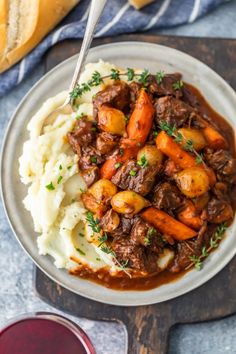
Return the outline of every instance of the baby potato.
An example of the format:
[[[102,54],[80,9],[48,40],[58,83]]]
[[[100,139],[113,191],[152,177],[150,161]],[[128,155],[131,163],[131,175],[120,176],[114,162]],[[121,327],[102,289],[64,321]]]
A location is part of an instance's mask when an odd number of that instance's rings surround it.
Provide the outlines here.
[[[117,193],[117,188],[110,180],[106,179],[100,179],[91,186],[88,190],[89,193],[93,195],[94,198],[98,201],[106,200],[106,199],[110,198]]]
[[[180,133],[184,138],[185,139],[181,142],[180,143],[181,145],[185,145],[186,141],[191,140],[193,144],[193,148],[197,151],[198,151],[204,148],[207,144],[206,140],[202,132],[197,129],[189,128],[180,128],[182,129],[178,129],[178,133]]]
[[[112,198],[111,203],[113,210],[114,210],[118,213],[125,214],[129,214],[133,215],[137,214],[140,210],[149,205],[149,202],[140,195],[132,191],[121,191],[123,192],[119,192]]]
[[[100,129],[106,132],[113,134],[121,135],[121,136],[125,133],[126,125],[125,114],[124,116],[123,112],[117,109],[103,105],[99,110],[98,115],[98,125]]]
[[[190,198],[194,198],[199,196],[207,192],[209,188],[209,178],[207,173],[203,168],[199,167],[192,167],[183,170],[175,175],[175,179],[179,188],[184,195]]]
[[[81,195],[81,197],[82,201],[86,209],[87,209],[93,213],[94,213],[99,217],[101,217],[104,213],[106,209],[104,204],[103,206],[98,200],[97,202],[96,198],[91,194],[92,193],[86,192]]]
[[[152,145],[145,145],[144,147],[140,149],[137,156],[138,163],[138,165],[140,161],[140,165],[141,164],[146,162],[146,165],[152,166],[161,165],[163,159],[163,155],[161,151],[156,148],[156,146]]]

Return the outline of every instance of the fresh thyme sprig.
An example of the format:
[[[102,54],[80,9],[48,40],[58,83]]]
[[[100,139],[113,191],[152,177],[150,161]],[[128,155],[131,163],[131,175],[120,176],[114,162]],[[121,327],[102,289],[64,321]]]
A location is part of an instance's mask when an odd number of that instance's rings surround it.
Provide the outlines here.
[[[108,246],[107,246],[105,242],[106,242],[108,238],[106,233],[102,233],[98,238],[98,240],[100,243],[98,246],[104,253],[109,254],[114,258],[116,264],[118,264],[119,268],[123,271],[131,278],[131,277],[130,273],[126,271],[124,265],[123,265],[117,260],[115,252]],[[95,233],[100,233],[102,229],[101,228],[99,224],[99,220],[94,218],[94,216],[92,212],[87,212],[86,217],[88,224]]]
[[[181,80],[178,81],[174,83],[173,82],[173,86],[172,84],[174,90],[176,91],[181,89],[184,85],[183,81]]]
[[[209,247],[203,246],[201,250],[201,254],[199,256],[195,255],[189,256],[191,263],[185,268],[186,270],[192,267],[193,265],[197,270],[201,270],[203,266],[203,261],[208,257],[210,252],[215,248],[217,248],[224,235],[227,228],[227,226],[225,222],[218,226],[215,232],[211,238]]]
[[[177,130],[176,125],[172,126],[165,121],[160,121],[159,124],[159,128],[164,131],[170,136],[173,137],[175,142],[179,144],[181,143],[185,143],[184,144],[182,147],[185,149],[183,150],[189,151],[195,154],[196,156],[196,163],[199,164],[201,163],[204,164],[203,158],[202,154],[200,154],[194,149],[193,142],[191,139],[186,140],[183,135],[179,132]]]
[[[148,82],[148,78],[150,74],[148,70],[146,69],[144,70],[140,73],[136,73],[134,69],[130,68],[127,68],[125,72],[121,72],[117,69],[112,68],[110,74],[103,76],[97,71],[93,73],[91,78],[87,83],[77,84],[74,89],[70,92],[70,99],[72,104],[74,104],[75,100],[79,97],[80,97],[85,93],[91,91],[92,87],[95,87],[103,83],[105,79],[118,80],[120,80],[120,77],[127,77],[127,81],[131,81],[137,78],[137,81],[141,83],[144,87],[146,87]],[[163,71],[158,71],[155,76],[158,84],[162,84],[161,83],[165,75]]]
[[[98,219],[94,219],[94,217],[92,213],[93,212],[87,212],[86,217],[87,222],[88,220],[88,225],[90,226],[93,231],[93,232],[98,233],[101,231],[101,227],[99,225],[99,221]]]
[[[158,84],[160,85],[161,84],[163,79],[165,76],[165,75],[164,71],[161,71],[160,69],[160,71],[156,73],[156,79]]]

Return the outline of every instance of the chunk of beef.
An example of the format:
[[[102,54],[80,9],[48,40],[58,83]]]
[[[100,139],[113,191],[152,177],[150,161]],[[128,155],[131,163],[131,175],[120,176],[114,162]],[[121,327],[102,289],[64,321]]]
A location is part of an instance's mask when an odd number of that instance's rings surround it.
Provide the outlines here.
[[[96,119],[97,115],[99,109],[103,104],[110,105],[115,108],[122,110],[123,110],[129,105],[130,99],[130,90],[128,84],[122,81],[118,81],[113,84],[108,86],[103,90],[98,92],[93,99],[94,115]]]
[[[132,227],[135,222],[137,218],[138,217],[129,218],[120,215],[120,220],[119,227],[114,230],[111,232],[110,233],[112,237],[120,236],[124,236],[129,237],[129,236],[131,232]]]
[[[88,121],[86,115],[79,120],[77,120],[73,131],[67,134],[69,144],[70,144],[73,150],[76,154],[80,155],[80,150],[81,146],[87,146],[92,143],[92,142],[95,138],[95,134],[93,122],[89,121]]]
[[[132,243],[129,238],[125,237],[115,237],[111,245],[112,248],[115,253],[116,257],[120,263],[123,263],[128,262],[128,266],[131,268],[138,269],[136,270],[146,271],[145,260],[145,256],[144,249],[140,246],[138,246]]]
[[[79,167],[81,170],[85,170],[91,168],[91,167],[95,167],[99,164],[100,164],[104,162],[104,159],[96,148],[92,146],[82,146],[81,149],[81,156],[78,163]]]
[[[164,171],[165,175],[169,177],[173,177],[174,174],[180,172],[181,170],[181,169],[173,160],[169,159],[167,160],[166,161],[164,167]]]
[[[139,95],[139,93],[142,87],[142,84],[137,82],[133,82],[129,85],[130,89],[130,103],[131,113],[134,110],[135,106],[135,104]]]
[[[159,209],[162,209],[166,211],[174,210],[178,208],[182,205],[183,201],[183,199],[177,187],[172,184],[168,182],[165,182],[160,184],[155,188],[153,200],[154,206],[155,206]]]
[[[111,209],[106,212],[106,213],[102,218],[100,222],[100,226],[102,227],[103,231],[110,233],[114,232],[119,226],[120,222],[120,218],[118,214],[112,209]]]
[[[175,90],[174,88],[174,84],[179,81],[181,80],[182,76],[180,73],[176,73],[172,74],[166,74],[162,79],[159,85],[156,78],[154,75],[149,75],[147,80],[148,84],[148,88],[149,92],[158,96],[173,96],[177,98],[183,97],[182,96],[182,90]]]
[[[174,259],[174,263],[170,270],[173,272],[178,272],[185,269],[187,267],[191,264],[191,260],[190,257],[193,256],[200,256],[201,252],[202,244],[198,242],[197,238],[196,240],[191,240],[180,242],[177,243],[177,248],[176,255]]]
[[[162,238],[155,228],[154,229],[151,225],[140,219],[138,219],[133,225],[130,238],[133,243],[137,245],[141,245],[151,250],[155,253],[159,254],[162,250],[164,246],[164,243]]]
[[[216,170],[218,174],[225,176],[231,176],[236,174],[236,159],[232,157],[232,156],[229,151],[223,150],[222,149],[215,151],[213,149],[207,148],[204,155],[205,160],[209,166],[210,166],[215,170]]]
[[[219,200],[215,198],[212,198],[208,204],[207,209],[207,218],[210,222],[215,223],[221,223],[225,221],[229,220],[233,218],[233,210],[230,204],[224,200]]]
[[[197,95],[195,95],[187,85],[184,85],[184,87],[182,89],[183,96],[182,99],[184,101],[192,107],[198,110],[201,108],[201,102],[199,100]]]
[[[112,178],[112,182],[120,188],[126,190],[132,190],[144,196],[150,192],[155,182],[156,178],[159,168],[155,166],[147,166],[143,168],[137,165],[136,160],[128,160],[118,169],[116,173]]]
[[[160,270],[157,265],[158,257],[154,252],[147,250],[143,247],[135,244],[127,237],[115,237],[111,245],[111,246],[116,255],[116,257],[121,264],[128,263],[127,266],[136,270],[150,273],[154,273]]]
[[[103,133],[99,133],[96,140],[96,147],[99,152],[103,155],[104,154],[109,154],[114,149],[115,149],[118,143],[119,139],[119,137],[113,135],[106,132],[101,132]]]
[[[226,183],[220,182],[216,182],[213,188],[213,192],[218,200],[219,199],[229,200],[228,191],[228,185]]]
[[[89,168],[85,170],[83,170],[81,174],[83,178],[84,179],[87,186],[89,187],[99,179],[99,171],[98,167],[94,166],[94,167]]]
[[[155,117],[157,124],[160,124],[161,121],[165,121],[167,123],[172,126],[180,127],[189,119],[191,114],[193,110],[189,105],[180,100],[170,96],[166,96],[160,98],[156,100],[155,105],[156,116]]]

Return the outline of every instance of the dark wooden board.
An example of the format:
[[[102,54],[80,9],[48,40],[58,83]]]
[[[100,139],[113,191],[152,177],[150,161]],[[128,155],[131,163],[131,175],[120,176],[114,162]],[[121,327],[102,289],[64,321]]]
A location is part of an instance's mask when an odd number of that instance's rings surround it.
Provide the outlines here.
[[[77,316],[95,320],[110,320],[125,323],[128,333],[128,354],[163,354],[168,352],[168,336],[170,328],[178,323],[190,323],[206,321],[217,319],[236,313],[236,256],[217,276],[199,288],[185,295],[166,302],[154,305],[138,307],[121,307],[102,304],[79,296],[61,287],[52,281],[43,273],[37,269],[35,275],[35,285],[38,295],[45,301],[61,310]],[[174,37],[143,35],[127,35],[114,38],[98,39],[94,41],[93,45],[108,43],[125,40],[143,41],[162,44],[179,49],[194,56],[207,64],[215,70],[236,89],[236,40],[200,38]],[[78,52],[80,44],[78,41],[67,41],[56,46],[49,52],[46,58],[46,70],[50,69],[66,58]]]

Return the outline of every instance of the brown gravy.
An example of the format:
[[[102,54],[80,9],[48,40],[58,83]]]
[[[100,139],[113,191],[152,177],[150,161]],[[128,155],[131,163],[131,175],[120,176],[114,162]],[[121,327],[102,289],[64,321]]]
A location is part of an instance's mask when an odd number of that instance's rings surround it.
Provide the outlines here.
[[[103,269],[97,272],[92,272],[90,268],[83,267],[72,272],[72,274],[99,284],[111,289],[120,290],[149,290],[171,282],[179,280],[179,279],[188,272],[184,271],[177,273],[171,273],[170,271],[166,270],[156,275],[142,278],[134,278],[130,279],[126,274],[122,277],[114,277],[110,275],[107,270]],[[185,88],[195,96],[196,100],[196,107],[203,117],[207,117],[210,123],[218,128],[222,134],[230,144],[230,150],[233,156],[236,156],[235,149],[235,136],[234,131],[230,124],[209,105],[198,89],[189,84],[185,84]],[[232,192],[231,196],[234,209],[236,209],[236,194]],[[236,186],[234,191],[236,192]]]

